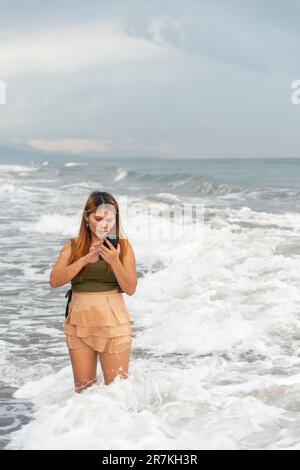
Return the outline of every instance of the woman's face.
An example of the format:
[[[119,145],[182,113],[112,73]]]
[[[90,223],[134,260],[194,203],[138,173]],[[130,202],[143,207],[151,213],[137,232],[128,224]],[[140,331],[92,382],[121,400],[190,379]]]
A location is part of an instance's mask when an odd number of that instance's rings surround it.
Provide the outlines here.
[[[116,214],[114,207],[110,204],[101,204],[97,209],[97,210],[89,215],[89,226],[91,230],[98,239],[103,239],[112,231],[112,234],[115,235],[115,230],[112,230],[115,226],[116,222],[116,218],[115,214]]]

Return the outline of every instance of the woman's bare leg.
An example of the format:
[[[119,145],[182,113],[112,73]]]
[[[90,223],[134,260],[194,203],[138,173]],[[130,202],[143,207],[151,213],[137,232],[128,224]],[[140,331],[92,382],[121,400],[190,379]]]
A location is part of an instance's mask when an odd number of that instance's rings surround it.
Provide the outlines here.
[[[99,352],[99,356],[100,362],[102,368],[105,384],[107,385],[113,381],[118,374],[124,379],[128,378],[129,358],[130,360],[131,347],[121,352],[115,353]]]
[[[73,372],[75,389],[75,392],[79,393],[93,384],[96,383],[97,377],[97,351],[90,349],[69,349]]]

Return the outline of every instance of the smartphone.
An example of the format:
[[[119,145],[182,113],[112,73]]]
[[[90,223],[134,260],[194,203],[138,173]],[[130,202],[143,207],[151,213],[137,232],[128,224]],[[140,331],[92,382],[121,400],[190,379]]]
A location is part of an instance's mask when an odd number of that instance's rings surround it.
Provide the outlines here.
[[[104,240],[103,245],[110,249],[109,245],[106,243],[106,239],[107,239],[111,242],[115,249],[117,249],[117,248],[119,241],[119,236],[117,236],[113,238],[111,238],[107,236]]]

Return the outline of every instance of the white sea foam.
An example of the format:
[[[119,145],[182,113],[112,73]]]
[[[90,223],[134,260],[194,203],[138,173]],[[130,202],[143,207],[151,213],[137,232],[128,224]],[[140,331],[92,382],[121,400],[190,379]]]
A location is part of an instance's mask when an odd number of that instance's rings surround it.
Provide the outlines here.
[[[128,174],[128,172],[127,171],[120,168],[119,167],[117,174],[114,178],[114,181],[120,181],[126,178]]]
[[[33,172],[39,170],[39,168],[35,166],[22,165],[12,164],[0,164],[0,172],[10,173],[11,172],[15,172],[19,173],[20,172],[24,173],[29,172]]]
[[[118,378],[108,386],[103,383],[102,376],[98,375],[98,383],[79,394],[72,391],[71,367],[66,367],[37,381],[29,381],[14,394],[15,398],[33,401],[35,410],[34,420],[13,434],[7,449],[186,449],[209,449],[270,448],[288,448],[288,442],[294,442],[297,438],[296,428],[289,421],[289,412],[284,409],[293,397],[299,395],[299,375],[289,381],[272,377],[264,379],[244,370],[238,378],[243,380],[242,386],[224,359],[206,358],[199,367],[188,365],[179,369],[175,364],[164,367],[161,360],[149,359],[138,359],[131,365],[130,376],[126,381]],[[290,434],[283,439],[282,426],[285,422],[290,428]],[[226,385],[221,384],[225,377],[233,382]]]
[[[67,167],[81,166],[88,165],[88,162],[66,162],[64,166]]]

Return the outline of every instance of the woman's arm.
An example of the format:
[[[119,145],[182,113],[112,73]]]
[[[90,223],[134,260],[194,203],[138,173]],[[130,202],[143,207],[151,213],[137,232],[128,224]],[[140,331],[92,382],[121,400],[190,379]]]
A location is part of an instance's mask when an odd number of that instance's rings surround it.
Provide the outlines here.
[[[52,288],[54,288],[62,286],[71,280],[87,263],[86,256],[82,257],[78,260],[70,265],[68,264],[71,256],[71,241],[69,240],[60,251],[59,256],[51,271],[49,283]]]
[[[127,253],[124,255],[122,263],[119,257],[116,257],[111,266],[117,279],[120,286],[124,291],[127,295],[133,295],[135,292],[137,284],[137,280],[136,265],[135,257],[133,249],[131,245],[128,240],[128,248]]]

